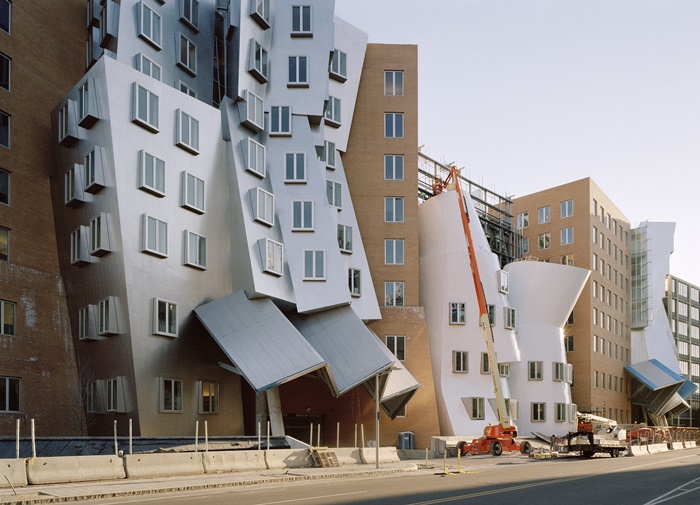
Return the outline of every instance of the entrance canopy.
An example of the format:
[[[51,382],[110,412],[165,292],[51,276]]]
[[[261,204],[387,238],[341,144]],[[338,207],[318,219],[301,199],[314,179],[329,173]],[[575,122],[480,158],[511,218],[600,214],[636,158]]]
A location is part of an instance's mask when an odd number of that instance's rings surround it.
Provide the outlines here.
[[[637,364],[625,366],[624,369],[636,379],[640,385],[633,393],[633,402],[644,406],[654,415],[660,416],[672,411],[682,411],[687,404],[684,400],[690,397],[696,391],[696,386],[689,380],[679,375],[654,358]]]

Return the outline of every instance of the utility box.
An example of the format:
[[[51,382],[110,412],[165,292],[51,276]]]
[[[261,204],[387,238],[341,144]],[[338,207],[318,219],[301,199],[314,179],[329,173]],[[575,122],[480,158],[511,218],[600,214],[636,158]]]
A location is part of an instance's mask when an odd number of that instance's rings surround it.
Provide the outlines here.
[[[398,449],[403,450],[414,450],[414,433],[409,431],[399,432],[398,439]]]

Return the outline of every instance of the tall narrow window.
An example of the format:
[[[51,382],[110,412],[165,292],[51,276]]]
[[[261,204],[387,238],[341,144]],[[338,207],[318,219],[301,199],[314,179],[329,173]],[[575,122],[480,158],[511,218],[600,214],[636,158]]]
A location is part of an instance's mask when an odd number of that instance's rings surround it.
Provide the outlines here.
[[[20,412],[20,391],[21,379],[14,377],[0,377],[0,412]]]
[[[485,399],[481,397],[472,397],[470,416],[471,420],[481,420],[485,419]]]
[[[325,259],[325,251],[321,250],[306,250],[304,253],[304,280],[323,280],[326,278]]]
[[[538,402],[536,403],[531,403],[531,420],[534,422],[545,422],[545,402]]]
[[[542,367],[543,361],[528,361],[528,380],[542,380]]]
[[[194,154],[199,154],[199,121],[179,109],[176,111],[177,131],[177,145]]]
[[[0,328],[0,335],[7,336],[15,336],[15,321],[16,307],[15,303],[8,301],[0,300],[0,319],[1,323]]]
[[[516,308],[506,307],[504,309],[504,325],[506,329],[514,329],[516,326]]]
[[[179,40],[179,47],[177,64],[186,71],[192,75],[196,75],[197,71],[197,49],[195,44],[188,38],[184,34],[180,33]]]
[[[0,169],[0,204],[10,205],[10,172]]]
[[[249,137],[245,142],[244,147],[246,158],[246,169],[251,172],[261,177],[265,177],[266,173],[266,147]]]
[[[4,227],[0,227],[0,261],[8,261],[10,253],[10,230]]]
[[[291,135],[292,131],[292,126],[291,107],[287,106],[272,106],[270,113],[270,135]]]
[[[384,155],[384,167],[385,165],[384,176],[385,180],[404,180],[404,155]]]
[[[264,271],[278,275],[282,275],[283,271],[283,246],[281,243],[268,239],[264,239],[265,251],[265,262]]]
[[[573,227],[569,227],[560,230],[560,233],[561,245],[567,245],[573,243],[574,239],[574,229]]]
[[[250,50],[248,71],[260,82],[265,84],[268,80],[268,51],[254,39],[250,39]]]
[[[181,15],[180,19],[186,24],[196,30],[198,30],[199,22],[199,0],[182,0],[182,8]]]
[[[143,246],[142,251],[151,253],[165,258],[168,254],[168,245],[167,247],[168,238],[167,223],[151,216],[143,214]]]
[[[143,150],[139,151],[140,163],[140,189],[142,189],[160,196],[165,196],[165,162],[162,160]]]
[[[100,213],[99,215],[94,217],[90,222],[90,254],[96,256],[102,256],[106,254],[111,250],[110,245],[106,213]]]
[[[339,224],[337,228],[337,237],[340,250],[343,252],[351,253],[353,249],[352,234],[353,228],[350,226]]]
[[[403,96],[404,92],[404,71],[384,71],[384,79],[385,87],[384,94],[387,96]]]
[[[389,282],[385,282],[385,306],[404,306],[404,282],[391,281]]]
[[[0,146],[10,149],[10,115],[0,110]]]
[[[331,181],[327,181],[326,185],[327,193],[327,197],[329,205],[339,208],[342,208],[342,186],[339,182]]]
[[[545,250],[550,248],[551,240],[549,231],[538,235],[538,250]]]
[[[11,58],[4,54],[5,53],[0,53],[0,87],[10,91],[10,84]]]
[[[306,157],[305,153],[286,153],[285,158],[285,182],[306,182],[306,172],[305,168],[306,164]]]
[[[345,82],[347,79],[347,64],[346,62],[347,58],[347,54],[337,49],[335,49],[332,54],[332,55],[329,67],[329,72],[331,77],[341,82]]]
[[[256,132],[262,131],[264,127],[264,103],[262,99],[250,91],[244,91],[245,100],[240,103],[243,110],[240,115],[243,117],[242,123]]]
[[[141,37],[159,50],[161,47],[162,39],[161,35],[162,29],[162,21],[161,16],[150,7],[143,0],[140,4],[140,11],[141,19],[139,35]]]
[[[574,335],[568,335],[564,337],[564,342],[565,352],[573,352],[574,350]]]
[[[393,264],[396,265],[400,265],[404,264],[404,239],[385,239],[385,264],[389,265]]]
[[[82,84],[78,90],[78,101],[77,105],[78,111],[78,125],[84,128],[89,128],[98,120],[95,102],[94,91],[91,86],[91,80],[89,79]]]
[[[452,373],[468,373],[468,351],[452,351],[452,360],[453,366]]]
[[[336,147],[335,143],[326,140],[324,143],[324,151],[323,160],[325,160],[327,168],[335,169],[336,165]]]
[[[0,29],[10,34],[11,18],[11,8],[12,4],[10,0],[0,0]]]
[[[567,407],[565,403],[555,403],[555,421],[558,422],[566,422],[566,417]]]
[[[465,314],[465,303],[461,302],[449,302],[449,324],[465,324],[466,319]]]
[[[274,195],[260,188],[255,188],[253,195],[254,195],[254,212],[255,220],[259,221],[267,225],[272,226],[274,225]]]
[[[161,408],[161,412],[182,412],[183,385],[182,381],[173,379],[161,378],[161,400],[160,404]]]
[[[177,305],[176,303],[154,297],[154,304],[153,308],[154,312],[153,317],[154,324],[153,333],[159,335],[170,336],[174,337],[177,336]]]
[[[198,382],[199,396],[199,414],[214,414],[219,412],[219,384],[203,381]]]
[[[182,172],[182,191],[181,206],[197,213],[205,213],[205,188],[204,181],[193,175],[186,172]]]
[[[118,387],[118,379],[107,379],[106,382],[106,411],[117,411]]]
[[[384,113],[385,121],[385,138],[404,138],[404,117],[403,113]]]
[[[115,308],[111,307],[110,298],[108,298],[100,301],[98,305],[98,330],[100,335],[106,335],[115,332],[116,328],[112,328],[110,323],[112,314],[109,312]]]
[[[550,221],[550,208],[549,206],[545,206],[538,209],[538,224],[542,224],[546,223]]]
[[[348,271],[348,278],[349,290],[352,296],[357,297],[361,296],[361,271],[358,269],[350,268]]]
[[[79,340],[85,340],[90,339],[90,307],[84,307],[78,310],[78,336]]]
[[[312,201],[292,201],[292,231],[313,231],[314,227],[314,210]]]
[[[250,14],[263,29],[266,29],[270,27],[270,0],[252,0],[251,3],[251,9]]]
[[[311,6],[306,5],[302,6],[292,6],[292,24],[291,35],[296,36],[312,36]]]
[[[133,86],[134,95],[133,100],[133,110],[132,121],[154,132],[159,132],[159,101],[158,96],[135,82]]]
[[[386,345],[398,360],[403,361],[406,359],[406,337],[398,335],[386,335]]]
[[[309,85],[308,74],[308,60],[306,56],[290,56],[288,60],[288,87],[305,87]]]
[[[529,214],[528,212],[525,212],[517,214],[516,223],[516,227],[517,229],[521,229],[529,227]]]
[[[403,197],[385,197],[385,222],[404,222],[404,201]]]
[[[341,125],[341,100],[333,96],[329,96],[329,97],[325,113],[326,123],[331,126],[338,127]]]
[[[568,200],[560,203],[560,216],[561,218],[565,218],[573,216],[573,200]]]
[[[491,367],[488,353],[484,352],[482,353],[481,354],[481,362],[480,373],[483,374],[489,374],[491,371]]]
[[[202,269],[206,269],[206,238],[188,230],[185,230],[185,264]]]

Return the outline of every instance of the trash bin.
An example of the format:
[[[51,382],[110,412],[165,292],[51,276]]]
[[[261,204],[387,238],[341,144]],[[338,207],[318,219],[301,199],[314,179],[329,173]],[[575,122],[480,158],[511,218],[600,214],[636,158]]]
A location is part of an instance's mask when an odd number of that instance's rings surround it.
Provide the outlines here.
[[[398,449],[403,450],[414,450],[414,433],[409,431],[399,432],[398,439]]]

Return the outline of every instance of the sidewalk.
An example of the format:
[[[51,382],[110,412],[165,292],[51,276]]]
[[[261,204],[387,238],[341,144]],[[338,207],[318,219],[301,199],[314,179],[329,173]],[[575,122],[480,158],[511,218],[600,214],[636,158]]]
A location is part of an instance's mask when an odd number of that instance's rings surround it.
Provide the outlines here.
[[[356,478],[416,471],[426,463],[422,461],[403,461],[398,463],[382,463],[378,469],[373,465],[356,465],[331,468],[305,468],[212,474],[145,479],[126,479],[106,481],[45,485],[37,485],[18,488],[0,488],[0,504],[34,504],[57,503],[82,500],[202,489],[251,485],[274,482],[289,482],[303,480],[341,478]]]

